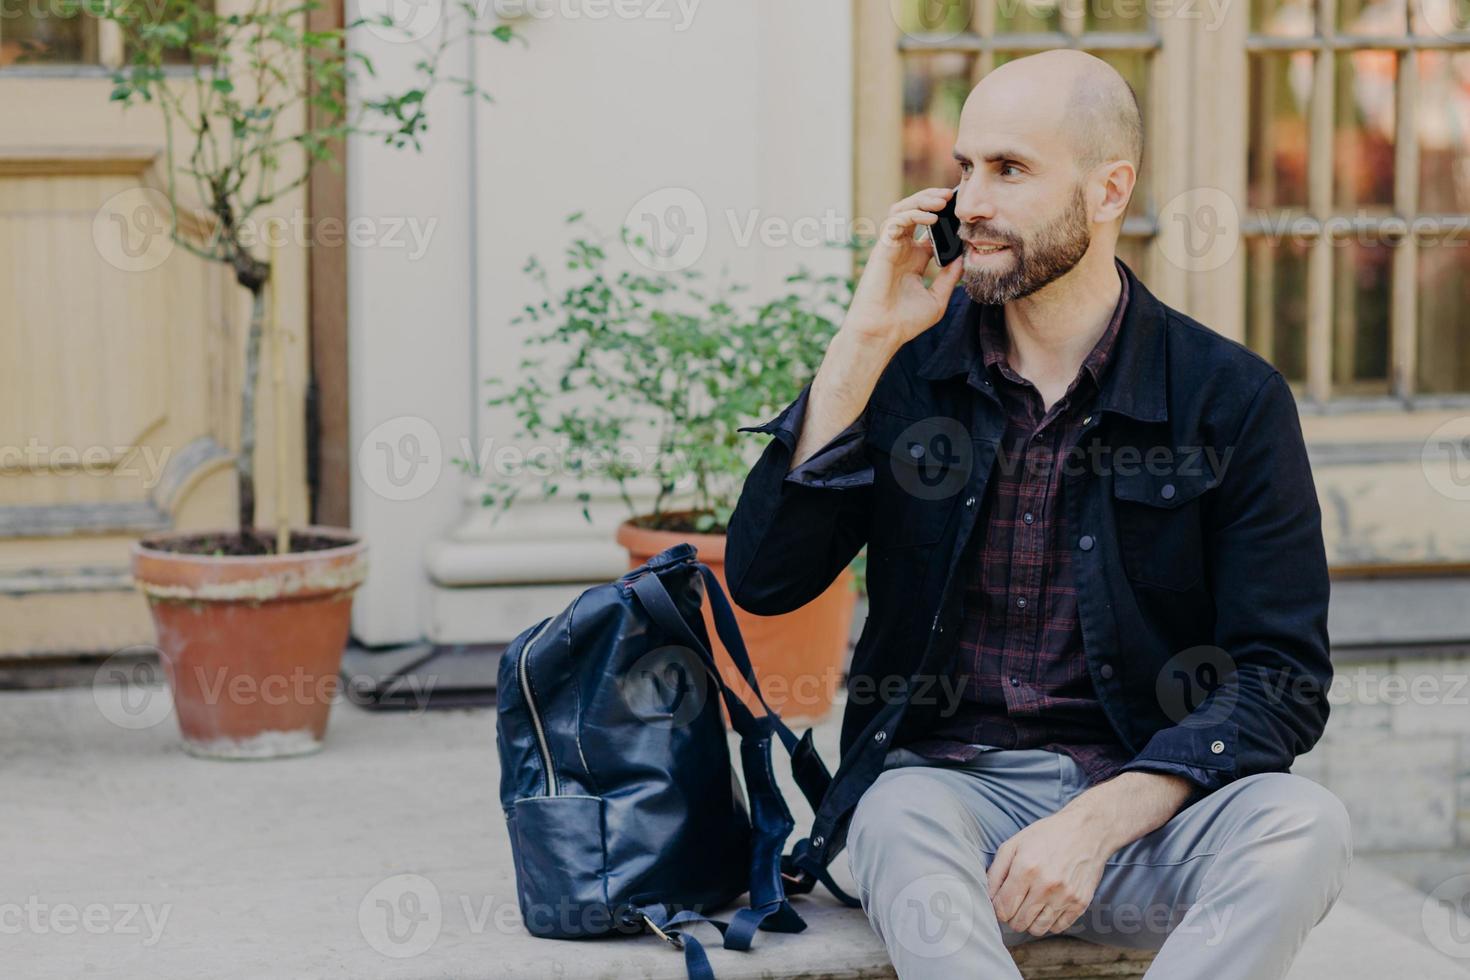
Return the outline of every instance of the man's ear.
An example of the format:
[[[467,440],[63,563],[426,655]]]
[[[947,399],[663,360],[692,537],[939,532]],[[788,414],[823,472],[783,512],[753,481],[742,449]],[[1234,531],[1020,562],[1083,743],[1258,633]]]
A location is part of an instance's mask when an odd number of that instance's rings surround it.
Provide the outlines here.
[[[1096,224],[1105,225],[1121,220],[1126,211],[1136,183],[1137,175],[1134,165],[1126,160],[1114,160],[1100,165],[1094,170],[1092,179],[1093,195],[1091,221]]]

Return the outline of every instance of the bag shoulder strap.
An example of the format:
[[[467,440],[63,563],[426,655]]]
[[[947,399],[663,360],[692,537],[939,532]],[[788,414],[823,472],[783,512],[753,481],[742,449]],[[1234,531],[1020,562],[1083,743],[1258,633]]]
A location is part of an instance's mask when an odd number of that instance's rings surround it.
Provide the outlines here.
[[[667,632],[700,655],[720,691],[735,730],[741,735],[741,757],[754,833],[749,907],[738,911],[724,931],[726,949],[750,949],[756,930],[800,932],[806,925],[787,899],[788,891],[796,895],[810,891],[819,880],[844,904],[857,908],[860,903],[837,886],[823,868],[816,873],[798,868],[795,862],[810,847],[804,838],[788,857],[781,852],[795,824],[771,768],[770,741],[773,732],[789,754],[794,780],[815,811],[819,808],[832,778],[816,749],[811,728],[798,738],[765,701],[731,606],[716,576],[705,564],[696,562],[721,640],[734,665],[766,712],[758,718],[722,680],[712,650],[687,622],[657,574],[650,572],[635,579],[631,586],[651,618]]]

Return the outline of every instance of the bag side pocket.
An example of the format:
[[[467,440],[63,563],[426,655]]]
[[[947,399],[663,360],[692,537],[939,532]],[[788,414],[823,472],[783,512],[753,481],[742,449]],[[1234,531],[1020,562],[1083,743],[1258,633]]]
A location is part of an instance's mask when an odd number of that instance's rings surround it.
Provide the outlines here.
[[[533,796],[516,800],[510,814],[510,831],[517,878],[518,900],[526,929],[537,937],[570,939],[604,935],[619,928],[607,901],[604,802],[600,797],[577,795]]]

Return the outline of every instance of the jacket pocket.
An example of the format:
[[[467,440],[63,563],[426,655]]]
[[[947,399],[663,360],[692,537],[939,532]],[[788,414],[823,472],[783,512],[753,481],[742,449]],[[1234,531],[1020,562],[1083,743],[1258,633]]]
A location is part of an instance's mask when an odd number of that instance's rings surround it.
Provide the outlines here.
[[[931,546],[943,539],[960,497],[966,492],[974,462],[974,448],[969,432],[956,420],[944,416],[915,420],[874,410],[864,436],[874,469],[874,496],[873,523],[870,538],[874,545],[892,549]]]
[[[1145,472],[1116,474],[1113,483],[1114,508],[1118,530],[1119,546],[1126,574],[1131,581],[1148,586],[1182,592],[1199,587],[1204,575],[1204,538],[1202,524],[1201,496],[1212,487],[1213,481],[1205,477],[1191,477]]]
[[[518,900],[526,930],[543,938],[578,938],[601,935],[614,931],[616,924],[607,903],[604,804],[600,797],[573,795],[527,797],[514,802],[509,823],[517,881]]]

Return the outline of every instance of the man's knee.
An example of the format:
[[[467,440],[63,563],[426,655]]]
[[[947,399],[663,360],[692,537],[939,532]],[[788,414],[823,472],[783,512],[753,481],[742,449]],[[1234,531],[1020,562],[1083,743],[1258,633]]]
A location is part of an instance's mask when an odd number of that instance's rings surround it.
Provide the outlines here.
[[[911,865],[923,852],[933,850],[947,853],[949,864],[961,859],[961,846],[971,835],[966,826],[970,819],[948,788],[925,768],[916,766],[886,770],[859,799],[848,829],[847,844],[851,869],[861,888],[868,892],[883,867]]]
[[[1246,822],[1248,836],[1270,845],[1278,840],[1292,852],[1273,864],[1281,876],[1303,882],[1318,880],[1328,889],[1330,901],[1334,901],[1343,884],[1352,856],[1351,820],[1345,806],[1337,796],[1320,784],[1301,776],[1285,773],[1273,773],[1257,776],[1248,796],[1251,817]]]

